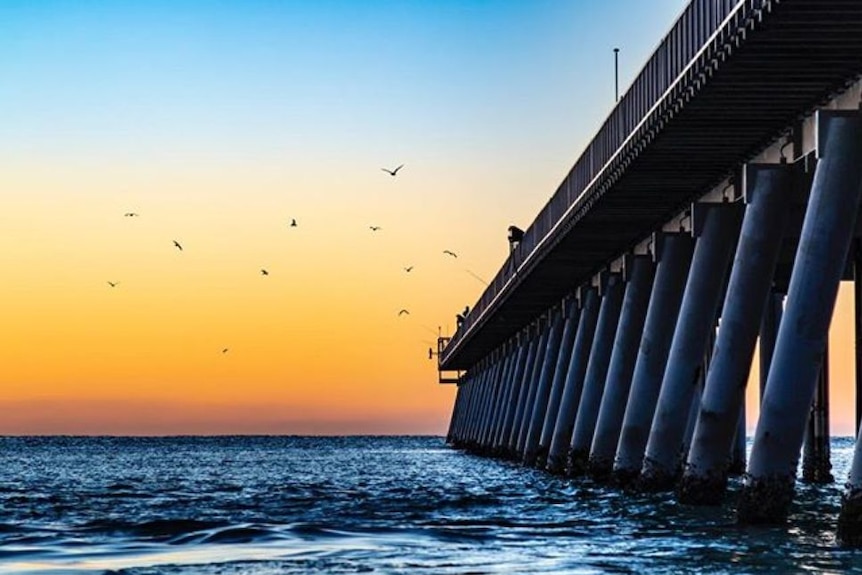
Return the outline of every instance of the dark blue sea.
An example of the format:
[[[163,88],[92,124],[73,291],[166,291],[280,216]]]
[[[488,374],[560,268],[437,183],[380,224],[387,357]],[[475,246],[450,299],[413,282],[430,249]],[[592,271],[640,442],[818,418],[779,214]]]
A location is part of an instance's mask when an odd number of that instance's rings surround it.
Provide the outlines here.
[[[0,438],[0,573],[211,574],[250,575],[356,573],[862,573],[862,552],[843,550],[834,540],[840,493],[852,453],[852,440],[834,439],[833,465],[837,483],[818,487],[800,485],[796,504],[787,526],[768,528],[737,527],[731,505],[709,509],[678,506],[671,494],[631,495],[584,481],[561,480],[538,471],[453,450],[436,437],[251,437],[99,438],[53,437],[49,438]]]

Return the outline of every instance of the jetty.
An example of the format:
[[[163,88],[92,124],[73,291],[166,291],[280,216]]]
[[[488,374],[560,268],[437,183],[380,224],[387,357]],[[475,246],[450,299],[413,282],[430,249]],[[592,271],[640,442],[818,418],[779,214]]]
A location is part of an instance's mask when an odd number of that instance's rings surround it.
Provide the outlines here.
[[[477,302],[461,317],[452,338],[442,338],[436,353],[441,380],[458,385],[447,441],[453,446],[574,477],[588,476],[622,488],[675,492],[680,502],[693,505],[723,505],[730,475],[744,474],[735,513],[742,524],[786,522],[802,457],[802,481],[830,483],[828,334],[840,281],[855,281],[857,430],[862,402],[862,222],[859,217],[862,180],[862,2],[855,0],[693,0],[684,10],[586,148],[527,229],[510,228],[510,254]],[[838,523],[839,538],[847,545],[862,545],[862,446],[857,442]],[[760,408],[750,456],[746,462],[745,391],[759,340]]]

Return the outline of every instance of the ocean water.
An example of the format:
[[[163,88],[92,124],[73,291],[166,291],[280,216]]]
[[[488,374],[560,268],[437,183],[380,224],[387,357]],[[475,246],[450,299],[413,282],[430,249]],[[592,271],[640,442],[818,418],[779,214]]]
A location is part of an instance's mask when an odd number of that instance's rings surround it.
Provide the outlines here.
[[[841,489],[852,455],[851,439],[833,441],[834,485],[800,487],[790,521],[781,527],[738,527],[734,522],[732,502],[718,509],[678,506],[671,494],[641,495],[626,494],[585,481],[564,480],[513,464],[469,455],[447,447],[440,437],[349,437],[55,438],[0,438],[0,573],[211,574],[247,575],[353,573],[862,573],[862,552],[842,549],[834,539]],[[730,501],[740,486],[734,481]]]

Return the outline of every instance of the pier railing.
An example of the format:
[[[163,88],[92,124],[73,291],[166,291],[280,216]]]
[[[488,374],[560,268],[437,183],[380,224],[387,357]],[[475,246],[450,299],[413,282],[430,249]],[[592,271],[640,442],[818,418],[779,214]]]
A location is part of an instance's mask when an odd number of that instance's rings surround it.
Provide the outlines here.
[[[778,0],[693,0],[680,16],[606,120],[551,198],[524,233],[522,240],[513,250],[452,339],[443,354],[443,361],[479,326],[507,290],[514,288],[517,274],[530,268],[539,258],[539,254],[553,243],[554,236],[561,232],[571,215],[589,201],[588,192],[608,172],[608,168],[619,152],[642,128],[659,104],[690,70],[706,48],[719,36],[732,37]]]

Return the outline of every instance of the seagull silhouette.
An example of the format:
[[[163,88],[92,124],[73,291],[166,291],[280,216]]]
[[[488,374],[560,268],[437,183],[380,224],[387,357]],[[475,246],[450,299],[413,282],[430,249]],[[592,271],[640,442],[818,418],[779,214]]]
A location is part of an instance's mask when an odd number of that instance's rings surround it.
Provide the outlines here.
[[[377,231],[381,229],[381,227],[379,226],[369,226],[370,230],[373,231]]]
[[[410,265],[412,266],[408,266],[404,268],[403,268],[405,272],[411,272],[414,266]]]
[[[173,243],[173,244],[178,250],[183,251],[183,247],[181,245],[178,241],[174,240]]]
[[[298,225],[296,219],[292,219],[290,225],[290,227],[297,227]]]
[[[124,214],[124,217],[138,217],[139,215],[138,213],[132,212],[128,212]]]
[[[397,173],[404,165],[403,163],[393,170],[390,170],[386,168],[381,168],[381,169],[389,174],[394,177]]]
[[[398,313],[398,316],[407,315],[411,314],[410,313],[409,311],[405,309],[401,309]]]
[[[118,282],[107,281],[108,285],[113,288],[117,286],[120,283]]]
[[[265,269],[261,269],[260,271],[262,276],[268,276],[269,274],[269,272]]]
[[[458,257],[456,253],[453,252],[448,250],[444,250],[443,253],[451,256],[455,258],[457,258]]]

